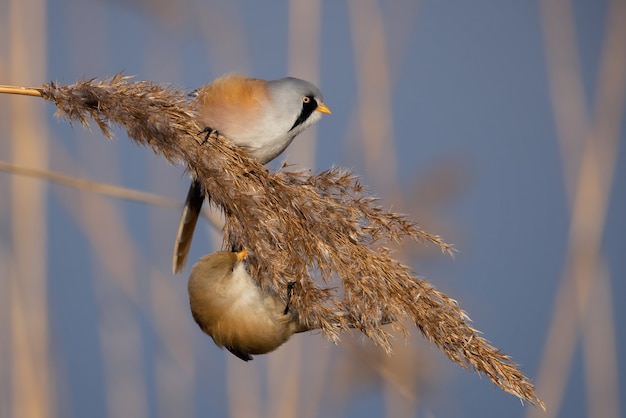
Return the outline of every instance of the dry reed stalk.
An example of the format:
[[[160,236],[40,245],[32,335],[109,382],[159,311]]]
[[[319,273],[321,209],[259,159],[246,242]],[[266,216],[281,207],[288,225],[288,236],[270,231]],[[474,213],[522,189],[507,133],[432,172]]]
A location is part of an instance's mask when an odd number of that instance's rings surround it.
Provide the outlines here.
[[[391,354],[390,334],[381,326],[389,324],[404,334],[409,334],[403,322],[408,315],[423,334],[456,363],[484,374],[501,389],[533,404],[544,405],[535,394],[533,385],[518,369],[510,357],[491,345],[468,323],[469,319],[453,299],[438,291],[429,283],[414,276],[408,267],[394,260],[387,245],[408,238],[429,242],[451,255],[453,249],[438,236],[427,233],[401,215],[384,211],[359,183],[357,177],[337,167],[317,174],[281,169],[272,173],[221,137],[212,137],[202,145],[199,134],[203,127],[185,93],[145,81],[133,82],[130,77],[120,74],[105,80],[82,80],[71,86],[62,86],[52,83],[30,90],[56,105],[58,115],[87,126],[93,119],[106,137],[111,137],[110,123],[124,127],[130,138],[162,155],[171,163],[184,163],[200,180],[211,200],[225,215],[224,246],[233,249],[247,248],[250,252],[251,272],[263,287],[274,291],[286,298],[288,282],[296,282],[291,302],[302,323],[320,328],[326,337],[337,343],[341,331],[359,330]],[[339,282],[339,289],[329,286]]]
[[[46,170],[35,169],[16,164],[13,164],[0,160],[0,171],[4,171],[10,173],[22,176],[40,179],[70,187],[121,199],[144,203],[150,205],[169,208],[179,208],[180,202],[165,198],[159,195],[132,189],[72,176]]]

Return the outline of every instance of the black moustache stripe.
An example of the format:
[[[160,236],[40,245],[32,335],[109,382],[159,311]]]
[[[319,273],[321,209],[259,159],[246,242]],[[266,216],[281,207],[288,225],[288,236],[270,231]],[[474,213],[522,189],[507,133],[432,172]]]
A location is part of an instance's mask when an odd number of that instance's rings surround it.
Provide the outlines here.
[[[306,96],[310,99],[307,103],[303,102],[302,109],[299,115],[294,124],[289,131],[291,131],[306,121],[316,109],[318,105],[317,101],[311,96]]]

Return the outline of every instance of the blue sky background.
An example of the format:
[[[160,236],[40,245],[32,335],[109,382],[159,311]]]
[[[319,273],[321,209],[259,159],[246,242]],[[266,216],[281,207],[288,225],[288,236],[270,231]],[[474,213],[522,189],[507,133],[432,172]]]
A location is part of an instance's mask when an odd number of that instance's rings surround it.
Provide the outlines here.
[[[441,234],[460,250],[455,259],[409,244],[403,260],[437,287],[456,299],[489,341],[511,355],[533,381],[537,378],[566,258],[571,218],[551,94],[539,1],[406,1],[376,3],[384,29],[390,78],[390,110],[384,100],[364,103],[358,80],[348,2],[321,1],[319,56],[319,85],[333,113],[318,124],[313,170],[339,166],[353,169],[388,208],[402,212],[431,232]],[[171,250],[179,211],[99,196],[53,184],[48,187],[47,225],[48,263],[46,276],[51,353],[58,384],[56,406],[58,416],[115,417],[106,376],[122,376],[125,365],[138,366],[143,387],[137,416],[167,416],[168,394],[184,392],[190,405],[179,416],[221,416],[235,411],[228,403],[228,381],[234,382],[241,400],[250,395],[242,381],[258,379],[262,382],[260,398],[269,417],[282,400],[271,387],[272,370],[291,367],[282,349],[241,368],[193,325],[190,315],[180,327],[180,334],[163,334],[158,326],[183,314],[186,301],[186,275],[171,277]],[[228,2],[183,1],[167,4],[145,2],[54,0],[46,4],[46,77],[35,80],[1,79],[2,84],[38,85],[53,80],[67,85],[82,77],[106,77],[121,72],[191,90],[228,71],[240,71],[259,78],[279,78],[288,75],[289,2]],[[151,192],[183,202],[188,183],[182,169],[129,141],[120,129],[111,143],[94,128],[90,131],[55,118],[52,105],[41,103],[48,120],[51,170]],[[530,416],[529,408],[483,379],[450,362],[413,329],[414,336],[402,350],[414,351],[423,372],[411,414],[422,417]],[[319,376],[318,353],[324,354],[323,394],[315,416],[360,417],[391,416],[389,401],[403,396],[385,390],[380,378],[368,374],[355,384],[348,363],[355,360],[363,339],[353,338],[337,348],[318,335],[297,336],[289,342],[301,348],[301,399],[308,397],[306,386]],[[609,277],[618,382],[626,377],[624,316],[626,225],[624,120],[622,116],[617,159],[601,250]],[[586,108],[593,109],[607,24],[608,1],[572,0]],[[391,131],[386,146],[396,163],[389,180],[366,168],[355,112],[362,105],[391,113]],[[107,258],[75,218],[94,207],[107,211],[110,204],[127,235],[105,239],[102,245],[123,250],[129,244],[138,261],[129,267],[125,258]],[[579,334],[561,403],[552,417],[589,417],[582,341]],[[217,249],[204,224],[195,237],[190,260]],[[117,367],[108,363],[106,351],[130,353]],[[164,339],[177,338],[190,351],[179,351]],[[623,386],[618,387],[621,411],[626,410]],[[282,158],[290,162],[297,150],[291,147]],[[6,395],[10,381],[3,376],[0,386]],[[111,266],[119,265],[119,276],[111,278]],[[97,214],[92,223],[107,222]],[[0,110],[9,100],[0,96]],[[313,140],[312,134],[295,140]],[[124,350],[124,344],[141,348]]]

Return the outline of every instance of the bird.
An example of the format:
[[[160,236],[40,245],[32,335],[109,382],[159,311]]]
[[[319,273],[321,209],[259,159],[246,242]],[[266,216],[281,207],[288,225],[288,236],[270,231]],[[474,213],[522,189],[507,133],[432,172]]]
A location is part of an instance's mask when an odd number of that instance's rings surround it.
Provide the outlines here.
[[[315,123],[325,114],[331,114],[330,109],[323,103],[323,96],[319,88],[307,81],[292,77],[288,77],[270,81],[242,76],[237,74],[227,74],[194,91],[194,105],[205,128],[203,132],[208,136],[213,133],[221,134],[229,141],[243,150],[247,155],[263,164],[268,163],[282,153],[290,144],[296,136]],[[182,271],[185,265],[194,231],[205,196],[205,192],[198,178],[193,177],[181,215],[174,247],[172,266],[174,274]]]
[[[299,323],[296,315],[292,313],[289,307],[289,300],[285,302],[276,294],[262,288],[249,274],[245,261],[248,253],[245,249],[238,252],[221,251],[203,256],[192,268],[188,283],[189,300],[192,316],[201,329],[210,336],[218,347],[225,348],[242,360],[249,361],[253,359],[252,355],[265,354],[274,350],[288,340],[293,334],[310,330],[307,326]],[[288,288],[288,300],[291,295],[290,288]]]

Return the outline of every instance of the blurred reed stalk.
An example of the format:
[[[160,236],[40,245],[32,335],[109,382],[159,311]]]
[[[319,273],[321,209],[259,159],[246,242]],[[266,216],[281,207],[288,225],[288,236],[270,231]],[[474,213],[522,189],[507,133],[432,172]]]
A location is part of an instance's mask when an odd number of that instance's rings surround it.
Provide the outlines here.
[[[352,118],[356,138],[350,149],[362,154],[365,175],[377,190],[385,190],[386,196],[404,207],[411,205],[398,186],[397,175],[398,171],[392,109],[393,74],[398,71],[399,57],[407,53],[406,35],[412,31],[418,2],[395,2],[386,4],[387,13],[394,16],[394,25],[386,26],[380,2],[368,0],[352,0],[347,2],[353,54],[355,65],[355,79],[357,86],[357,100]],[[422,351],[418,352],[415,344],[394,346],[394,356],[385,356],[354,344],[346,344],[356,359],[355,366],[362,368],[365,364],[370,373],[355,377],[381,383],[387,417],[416,416],[421,394],[416,382],[430,375],[425,368],[411,367],[428,355]],[[354,387],[354,379],[346,379],[347,391]],[[400,256],[406,258],[406,248],[399,247]],[[387,48],[392,43],[394,48]]]
[[[0,415],[29,418],[56,417],[56,392],[63,389],[52,364],[46,277],[47,265],[47,222],[46,185],[39,181],[18,176],[11,176],[1,197],[6,201],[8,225],[0,225],[1,229],[9,234],[10,245],[0,257],[6,262],[2,267],[4,286],[0,304],[9,321],[1,321],[0,337],[2,341],[0,351],[0,363],[7,362],[3,366],[9,385],[1,391],[8,396],[0,400]],[[41,0],[11,0],[2,8],[5,12],[0,20],[0,32],[4,42],[0,43],[0,48],[6,45],[6,50],[2,51],[3,65],[7,77],[17,83],[27,80],[42,80],[46,71],[46,2]],[[45,168],[48,164],[48,144],[46,119],[41,107],[23,98],[14,98],[6,108],[8,114],[3,115],[4,140],[0,148],[15,164]]]
[[[76,177],[45,170],[29,168],[22,165],[8,163],[4,161],[0,161],[0,171],[3,171],[22,176],[35,178],[94,193],[102,194],[108,196],[120,199],[130,200],[160,207],[173,208],[179,209],[180,203],[171,199],[163,198],[162,196],[137,190]]]
[[[558,416],[576,348],[578,335],[582,334],[583,342],[585,382],[587,391],[588,416],[620,417],[614,321],[610,292],[610,278],[604,264],[602,241],[616,164],[626,91],[626,51],[622,42],[626,37],[626,3],[621,0],[609,0],[606,15],[606,30],[599,67],[593,111],[587,109],[577,45],[573,6],[569,0],[540,1],[550,89],[564,171],[565,187],[571,212],[569,245],[537,380],[539,391],[550,406],[547,417]],[[534,411],[528,411],[527,417],[547,416]]]
[[[507,355],[491,345],[468,323],[469,319],[456,302],[425,281],[414,276],[409,268],[393,259],[389,246],[406,238],[432,243],[445,252],[452,253],[453,249],[438,236],[430,234],[399,214],[384,211],[359,183],[357,177],[338,168],[315,174],[283,168],[272,173],[221,137],[211,138],[204,142],[199,134],[203,127],[199,121],[193,104],[184,93],[146,81],[133,82],[129,76],[119,75],[107,80],[83,80],[67,87],[51,83],[26,92],[38,91],[44,99],[55,103],[59,115],[87,126],[93,120],[107,137],[111,137],[110,124],[121,125],[136,143],[149,146],[172,163],[183,163],[199,178],[211,200],[225,215],[224,246],[233,249],[247,248],[250,252],[251,272],[262,287],[271,289],[286,299],[288,282],[296,283],[291,301],[300,321],[310,327],[320,328],[326,337],[337,343],[341,332],[350,332],[355,328],[391,354],[390,335],[382,325],[389,324],[396,330],[407,336],[406,317],[410,318],[422,333],[456,363],[484,374],[503,390],[535,404],[544,406],[535,394],[533,386]]]

